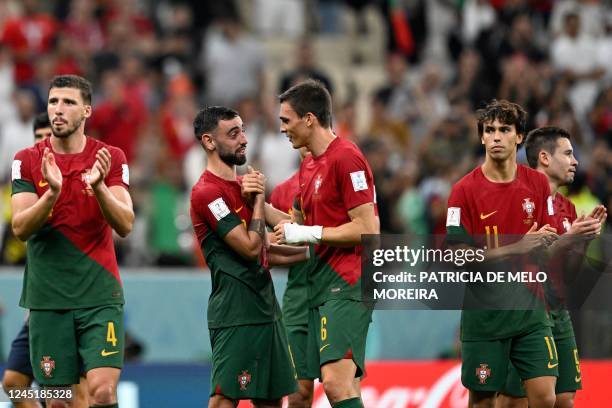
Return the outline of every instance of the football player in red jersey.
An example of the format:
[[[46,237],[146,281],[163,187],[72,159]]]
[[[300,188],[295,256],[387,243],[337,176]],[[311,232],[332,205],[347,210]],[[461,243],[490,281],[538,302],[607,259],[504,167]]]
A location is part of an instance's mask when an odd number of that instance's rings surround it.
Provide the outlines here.
[[[299,169],[299,207],[292,212],[304,223],[281,223],[275,226],[276,239],[282,243],[306,243],[315,244],[308,281],[310,300],[308,327],[309,340],[306,355],[309,378],[321,378],[326,395],[334,408],[362,408],[359,380],[365,373],[365,344],[372,311],[361,302],[361,264],[360,247],[362,234],[379,234],[379,228],[372,172],[364,156],[354,143],[336,136],[331,127],[331,96],[320,82],[309,80],[292,87],[280,96],[280,110],[281,130],[296,149],[306,147],[311,154],[304,159]]]
[[[589,242],[597,236],[607,216],[606,208],[600,204],[587,216],[578,217],[573,203],[559,192],[559,188],[572,183],[578,163],[574,156],[570,136],[566,130],[557,127],[549,126],[533,130],[527,135],[525,146],[528,161],[530,166],[547,176],[550,186],[553,199],[555,227],[562,236],[557,243],[566,253],[570,249],[574,249],[573,253],[584,253]],[[549,282],[546,287],[547,298],[550,309],[550,314],[554,325],[552,330],[559,361],[559,375],[555,388],[556,397],[555,408],[570,408],[574,406],[575,392],[582,388],[578,351],[569,311],[563,305],[564,293],[559,293],[558,286]],[[498,397],[497,405],[501,408],[527,408],[528,404],[524,389],[514,367],[511,365],[504,390]],[[578,256],[564,256],[564,253],[557,253],[552,265],[558,273],[565,270],[575,274],[580,268],[584,258]],[[566,274],[556,277],[565,280]]]
[[[465,176],[453,186],[448,202],[447,227],[447,239],[452,243],[473,246],[485,235],[487,242],[485,256],[488,261],[523,255],[550,245],[557,237],[553,224],[549,184],[544,175],[516,162],[517,147],[522,143],[525,133],[526,113],[518,104],[494,100],[478,111],[478,131],[486,153],[484,163]],[[469,407],[494,407],[496,394],[503,389],[509,362],[512,361],[524,382],[530,406],[536,408],[553,408],[555,401],[554,390],[558,363],[551,345],[552,340],[551,323],[543,306],[524,310],[496,310],[494,304],[484,310],[463,310],[461,320],[462,360],[462,382],[469,390]],[[522,290],[521,285],[511,290]],[[511,235],[523,237],[517,240]]]
[[[91,114],[91,85],[86,79],[71,75],[57,76],[51,81],[47,108],[53,133],[51,137],[17,153],[12,166],[12,227],[16,236],[28,242],[27,266],[20,306],[31,309],[29,330],[34,376],[38,383],[50,388],[78,383],[80,362],[84,366],[88,383],[90,403],[98,407],[118,408],[116,390],[123,362],[123,291],[114,250],[112,230],[125,237],[131,230],[135,218],[128,189],[129,171],[123,152],[84,135],[85,121]],[[64,402],[56,400],[51,403],[53,408],[64,406]]]

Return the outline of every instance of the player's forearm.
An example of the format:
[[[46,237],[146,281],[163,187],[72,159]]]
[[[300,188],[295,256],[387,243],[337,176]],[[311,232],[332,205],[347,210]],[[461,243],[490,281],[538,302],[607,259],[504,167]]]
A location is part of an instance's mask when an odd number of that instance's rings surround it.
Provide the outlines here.
[[[284,220],[290,220],[292,216],[278,209],[267,203],[265,203],[264,211],[265,215],[265,220],[268,225],[273,226],[277,225],[279,223]]]
[[[94,188],[94,192],[102,213],[105,219],[114,231],[115,230],[120,237],[125,237],[131,232],[135,217],[131,202],[124,202],[118,199],[104,183],[101,183]]]
[[[22,241],[26,241],[46,223],[52,211],[53,207],[59,196],[59,192],[55,193],[48,189],[36,202],[34,205],[21,211],[13,213],[12,220],[12,229],[15,236]]]
[[[265,204],[263,195],[260,194],[255,197],[253,204],[253,214],[248,228],[249,244],[245,252],[246,257],[252,260],[258,258],[263,246],[265,242],[265,235],[264,204]]]
[[[354,219],[349,222],[337,227],[324,227],[322,231],[321,243],[331,246],[340,247],[347,247],[359,245],[361,244],[361,236],[368,234],[380,234],[378,218],[376,217],[371,220],[358,219]]]
[[[306,261],[308,258],[308,247],[291,247],[294,249],[298,250],[298,252],[291,254],[286,254],[270,252],[268,255],[268,261],[270,265],[278,266],[279,265],[291,265],[302,262]]]

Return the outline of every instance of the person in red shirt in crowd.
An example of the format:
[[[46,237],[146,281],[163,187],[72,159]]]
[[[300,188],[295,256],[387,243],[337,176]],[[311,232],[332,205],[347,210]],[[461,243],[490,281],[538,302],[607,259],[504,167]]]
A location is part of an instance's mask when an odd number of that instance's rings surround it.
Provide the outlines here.
[[[167,93],[168,97],[161,109],[160,117],[162,135],[167,145],[169,151],[171,155],[175,160],[182,161],[185,155],[194,144],[192,133],[192,119],[195,115],[196,111],[194,96],[194,88],[188,77],[184,75],[179,75],[170,81],[167,88]]]
[[[29,83],[34,79],[35,73],[35,58],[50,51],[54,40],[58,32],[58,25],[54,18],[44,13],[39,12],[40,8],[38,0],[21,0],[23,11],[21,16],[8,19],[5,23],[0,36],[0,42],[5,45],[11,50],[15,66],[15,80],[18,85],[25,85]]]
[[[125,82],[120,72],[112,69],[103,74],[102,81],[104,92],[104,101],[97,106],[88,124],[88,132],[104,142],[123,150],[129,163],[133,162],[138,140],[147,120],[147,111],[143,100],[136,94],[127,92]]]

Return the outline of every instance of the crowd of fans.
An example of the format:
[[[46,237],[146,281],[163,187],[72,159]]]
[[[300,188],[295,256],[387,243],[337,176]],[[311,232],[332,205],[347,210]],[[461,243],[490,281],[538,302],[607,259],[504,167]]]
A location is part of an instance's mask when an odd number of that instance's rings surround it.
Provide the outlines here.
[[[202,105],[227,105],[238,109],[246,125],[249,162],[268,176],[269,191],[297,169],[299,156],[279,131],[276,95],[303,78],[314,77],[328,86],[334,98],[336,134],[356,141],[367,156],[374,173],[382,231],[388,233],[444,233],[447,198],[451,185],[479,163],[484,153],[478,137],[474,113],[485,101],[500,97],[520,104],[530,112],[528,129],[549,124],[570,130],[579,163],[579,173],[569,192],[579,211],[589,212],[595,203],[604,203],[612,214],[612,7],[609,0],[397,0],[243,0],[216,2],[168,0],[58,0],[54,2],[0,0],[0,180],[3,184],[1,264],[23,263],[24,248],[10,236],[10,163],[15,152],[33,143],[32,121],[37,112],[45,111],[48,82],[54,75],[72,73],[91,79],[95,88],[93,116],[87,121],[87,134],[123,149],[130,163],[131,187],[137,218],[133,234],[117,243],[123,265],[191,266],[199,262],[189,216],[189,191],[205,167],[205,156],[193,135],[192,119]],[[349,48],[349,64],[334,59],[346,49],[336,49],[321,58],[318,46],[339,39]],[[284,43],[280,67],[272,55]],[[359,44],[379,41],[378,48],[365,50]],[[355,72],[375,73],[358,77]]]

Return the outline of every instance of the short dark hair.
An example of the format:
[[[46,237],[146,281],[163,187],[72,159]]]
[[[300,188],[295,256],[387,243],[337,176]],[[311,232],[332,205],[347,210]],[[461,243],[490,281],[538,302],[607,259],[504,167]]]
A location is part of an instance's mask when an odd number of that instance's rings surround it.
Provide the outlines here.
[[[51,127],[50,122],[47,112],[43,112],[36,115],[33,122],[33,130],[35,131],[39,129]]]
[[[197,140],[201,140],[203,134],[211,132],[217,127],[220,120],[229,120],[233,119],[239,115],[238,112],[230,108],[219,106],[210,106],[204,108],[197,113],[193,123],[195,136]]]
[[[49,91],[53,88],[72,88],[79,89],[83,100],[86,105],[91,105],[92,95],[92,86],[90,82],[86,79],[82,77],[75,75],[60,75],[53,78],[49,86]]]
[[[281,103],[286,102],[290,104],[293,109],[300,117],[304,117],[309,112],[313,114],[318,120],[322,127],[327,128],[331,126],[332,106],[330,93],[327,89],[320,81],[310,79],[295,85],[282,93],[279,97]]]
[[[526,138],[525,145],[526,154],[528,163],[531,168],[536,168],[538,164],[538,158],[540,151],[544,150],[552,155],[555,153],[558,139],[565,138],[571,140],[569,132],[562,128],[551,126],[547,126],[545,127],[538,128],[529,132]]]
[[[507,125],[514,125],[517,133],[525,135],[527,118],[527,113],[520,105],[504,100],[499,100],[493,99],[483,108],[476,111],[478,123],[478,132],[479,136],[483,136],[484,122],[492,122],[497,119],[500,122]]]

